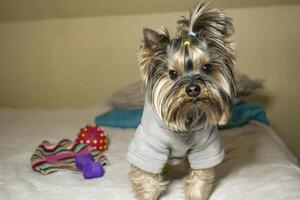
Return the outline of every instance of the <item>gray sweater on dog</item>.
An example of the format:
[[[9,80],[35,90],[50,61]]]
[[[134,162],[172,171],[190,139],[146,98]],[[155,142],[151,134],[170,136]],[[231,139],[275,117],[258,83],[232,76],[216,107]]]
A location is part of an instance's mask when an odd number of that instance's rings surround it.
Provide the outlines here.
[[[145,171],[158,174],[161,173],[163,168],[168,161],[171,164],[176,164],[174,161],[181,159],[187,156],[189,162],[192,169],[203,169],[212,167],[222,162],[224,155],[224,151],[221,145],[217,127],[209,128],[210,129],[205,128],[204,124],[200,124],[198,128],[188,133],[174,133],[167,128],[159,118],[151,105],[146,101],[144,108],[142,119],[130,144],[127,156],[128,161],[135,166]]]

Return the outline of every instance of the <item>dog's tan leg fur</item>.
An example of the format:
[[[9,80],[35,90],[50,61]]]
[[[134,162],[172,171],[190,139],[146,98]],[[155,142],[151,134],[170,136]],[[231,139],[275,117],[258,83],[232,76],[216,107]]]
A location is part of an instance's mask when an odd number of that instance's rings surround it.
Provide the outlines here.
[[[154,174],[152,173],[146,172],[136,167],[132,166],[129,175],[129,177],[132,183],[133,189],[133,191],[137,200],[157,200],[163,191],[165,191],[167,187],[168,181],[164,181],[162,176],[158,174]]]
[[[199,170],[192,169],[188,176],[187,175],[185,191],[186,199],[187,200],[207,200],[209,197],[213,188],[213,186],[215,178],[215,173],[213,168],[209,168],[207,169],[197,169]]]

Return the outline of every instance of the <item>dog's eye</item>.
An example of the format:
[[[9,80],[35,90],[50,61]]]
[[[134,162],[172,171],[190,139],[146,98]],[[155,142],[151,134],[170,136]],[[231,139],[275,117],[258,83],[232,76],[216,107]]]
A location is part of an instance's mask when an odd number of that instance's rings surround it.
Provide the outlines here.
[[[172,80],[175,80],[178,76],[178,75],[177,71],[173,70],[169,70],[169,75]]]
[[[210,64],[204,64],[202,68],[203,70],[206,74],[210,74],[212,71],[212,65]]]

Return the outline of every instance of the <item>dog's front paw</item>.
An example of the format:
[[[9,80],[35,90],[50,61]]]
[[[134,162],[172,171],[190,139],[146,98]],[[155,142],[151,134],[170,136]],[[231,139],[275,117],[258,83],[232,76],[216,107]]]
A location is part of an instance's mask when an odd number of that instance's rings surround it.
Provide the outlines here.
[[[130,172],[129,176],[132,183],[133,191],[137,200],[157,200],[163,191],[165,191],[167,187],[168,182],[167,181],[163,181],[163,179],[161,175],[149,173],[139,169],[135,167],[133,167]]]
[[[213,168],[209,168],[211,169],[195,170],[191,170],[190,174],[187,177],[185,190],[186,200],[206,200],[208,199],[210,195],[212,190],[215,177],[215,174]]]

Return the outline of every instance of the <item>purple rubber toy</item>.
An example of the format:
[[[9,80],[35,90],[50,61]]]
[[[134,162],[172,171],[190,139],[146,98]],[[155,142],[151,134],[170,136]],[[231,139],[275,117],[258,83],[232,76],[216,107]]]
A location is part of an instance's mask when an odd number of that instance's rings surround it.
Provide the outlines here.
[[[85,179],[90,179],[94,178],[101,177],[104,175],[104,170],[103,166],[99,163],[98,162],[94,162],[93,158],[91,154],[84,154],[86,155],[82,155],[76,156],[75,161],[76,166],[79,170],[83,172],[83,175]]]

